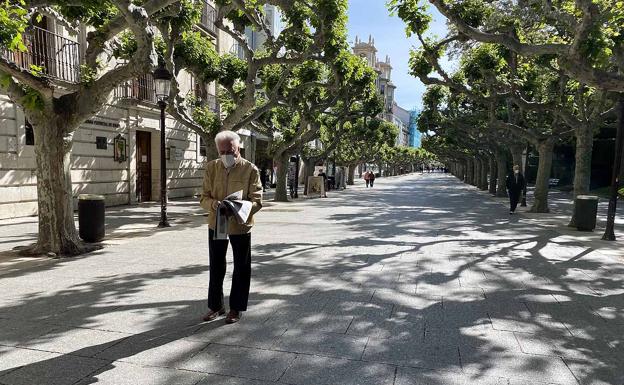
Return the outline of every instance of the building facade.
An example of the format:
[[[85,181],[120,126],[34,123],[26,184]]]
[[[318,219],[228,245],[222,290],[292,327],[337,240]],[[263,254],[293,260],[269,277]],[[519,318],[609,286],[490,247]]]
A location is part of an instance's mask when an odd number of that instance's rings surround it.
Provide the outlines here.
[[[379,93],[382,97],[384,103],[382,112],[379,117],[384,120],[394,124],[398,127],[398,133],[395,141],[395,145],[400,146],[409,146],[409,112],[398,106],[394,99],[396,87],[392,81],[392,67],[390,62],[390,58],[386,56],[384,61],[377,60],[377,50],[373,36],[369,36],[368,41],[363,41],[357,35],[352,49],[354,54],[360,57],[366,61],[368,65],[376,71],[378,76],[376,83]]]
[[[410,132],[409,128],[410,120],[410,111],[407,110],[401,107],[395,102],[393,105],[392,114],[395,123],[399,129],[399,133],[397,139],[396,146],[410,146]]]
[[[86,193],[103,195],[108,206],[158,200],[160,188],[160,133],[159,110],[156,104],[153,78],[148,74],[117,87],[106,105],[75,132],[71,157],[72,191],[76,202],[77,195]],[[0,95],[0,219],[32,215],[37,214],[37,195],[33,131],[20,108],[12,103],[6,95]],[[2,52],[6,59],[27,65],[38,45],[58,45],[57,50],[47,50],[43,60],[56,65],[46,65],[46,75],[67,82],[78,82],[79,70],[85,45],[85,30],[69,31],[55,22],[53,15],[45,15],[28,37],[28,50],[18,58],[14,52]],[[207,146],[198,135],[167,115],[166,123],[167,181],[168,195],[173,198],[200,194]],[[206,0],[203,6],[201,21],[196,28],[212,40],[221,53],[226,53],[231,45],[231,37],[215,27],[216,10],[214,2]],[[189,73],[178,75],[181,92],[205,99],[218,112],[215,84],[202,84]],[[250,146],[249,136],[244,139],[243,146]]]
[[[417,124],[420,113],[419,109],[415,109],[411,111],[410,110],[409,131],[410,141],[409,146],[412,147],[417,148],[421,147],[421,134],[418,128]]]

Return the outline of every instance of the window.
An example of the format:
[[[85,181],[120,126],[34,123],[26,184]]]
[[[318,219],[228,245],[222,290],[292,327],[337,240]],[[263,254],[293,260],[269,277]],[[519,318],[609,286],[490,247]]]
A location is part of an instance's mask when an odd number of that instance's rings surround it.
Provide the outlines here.
[[[195,76],[191,75],[190,80],[191,78],[191,86],[194,97],[198,100],[205,100],[207,97],[207,89],[205,83],[199,79],[198,80]]]
[[[274,33],[273,26],[274,15],[272,10],[266,10],[266,13],[265,22],[272,33]]]
[[[198,135],[199,143],[199,152],[200,156],[207,156],[207,151],[206,144],[202,136]]]
[[[96,149],[101,149],[106,150],[107,148],[107,138],[105,137],[98,137],[100,136],[96,137]]]
[[[31,146],[35,144],[34,135],[34,131],[32,126],[28,120],[26,120],[25,123],[25,145],[27,145]]]

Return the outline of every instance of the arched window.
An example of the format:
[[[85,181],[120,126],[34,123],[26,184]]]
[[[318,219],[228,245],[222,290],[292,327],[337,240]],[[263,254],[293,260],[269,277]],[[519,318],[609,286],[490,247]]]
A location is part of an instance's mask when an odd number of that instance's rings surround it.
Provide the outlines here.
[[[34,133],[33,127],[32,126],[28,120],[25,120],[25,126],[24,124],[25,132],[25,145],[29,145],[31,146],[35,144]]]

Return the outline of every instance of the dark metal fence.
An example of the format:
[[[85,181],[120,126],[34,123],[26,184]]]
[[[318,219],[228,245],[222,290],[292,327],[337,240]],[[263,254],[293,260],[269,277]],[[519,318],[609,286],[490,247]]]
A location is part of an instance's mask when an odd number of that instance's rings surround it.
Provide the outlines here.
[[[202,8],[200,23],[202,27],[203,27],[213,34],[217,34],[217,29],[215,24],[216,18],[217,12],[216,14],[216,9],[205,0],[204,0]]]
[[[157,103],[157,100],[155,92],[154,80],[152,74],[146,74],[126,82],[120,85],[115,89],[114,96],[117,98],[130,99],[152,103]]]
[[[33,70],[32,66],[41,67],[43,76],[71,83],[76,83],[80,81],[80,43],[50,31],[32,25],[23,35],[23,40],[26,47],[26,51],[10,51],[5,48],[1,49],[1,55],[6,60],[25,70]]]
[[[212,111],[217,112],[217,100],[216,96],[211,94],[207,94],[206,97],[206,103]]]

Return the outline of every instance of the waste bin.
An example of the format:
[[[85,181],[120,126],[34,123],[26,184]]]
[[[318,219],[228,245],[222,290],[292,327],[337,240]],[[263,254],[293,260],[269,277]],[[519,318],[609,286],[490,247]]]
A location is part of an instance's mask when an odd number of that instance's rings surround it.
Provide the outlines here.
[[[576,226],[579,231],[592,231],[596,228],[596,223],[598,200],[598,196],[586,195],[580,195],[576,197],[575,204],[575,210]]]
[[[79,231],[79,236],[86,242],[97,242],[103,239],[105,235],[105,196],[88,194],[81,194],[78,198],[78,209]]]

